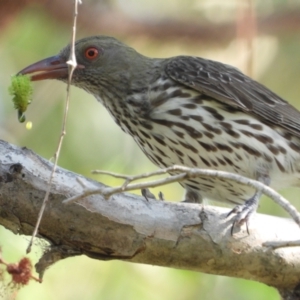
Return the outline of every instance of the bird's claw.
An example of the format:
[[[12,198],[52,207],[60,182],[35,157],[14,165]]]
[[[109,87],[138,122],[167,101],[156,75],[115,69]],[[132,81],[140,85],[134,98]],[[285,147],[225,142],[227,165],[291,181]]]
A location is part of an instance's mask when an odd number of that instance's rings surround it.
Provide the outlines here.
[[[149,189],[147,188],[143,188],[142,190],[141,188],[141,193],[148,202],[149,200],[150,199],[156,199],[155,195],[151,193]]]
[[[156,198],[154,194],[150,192],[151,191],[147,188],[143,188],[142,190],[141,188],[141,193],[148,202],[150,198],[151,199],[155,199],[156,201]],[[158,196],[158,200],[164,201],[164,196],[162,192],[159,192]]]
[[[243,205],[238,205],[231,210],[227,215],[226,218],[230,216],[232,214],[236,214],[231,229],[231,235],[233,235],[234,228],[236,227],[240,227],[244,224],[246,224],[246,227],[248,235],[250,235],[249,228],[249,222],[253,215],[256,211],[258,206],[258,202],[261,195],[261,192],[256,192],[253,197],[252,197],[246,201]]]
[[[231,228],[231,235],[233,235],[234,230],[236,227],[240,228],[243,224],[247,224],[246,225],[247,234],[250,235],[249,226],[249,222],[252,215],[255,211],[253,208],[253,207],[246,205],[239,205],[235,207],[227,214],[226,218],[233,214],[236,214]]]

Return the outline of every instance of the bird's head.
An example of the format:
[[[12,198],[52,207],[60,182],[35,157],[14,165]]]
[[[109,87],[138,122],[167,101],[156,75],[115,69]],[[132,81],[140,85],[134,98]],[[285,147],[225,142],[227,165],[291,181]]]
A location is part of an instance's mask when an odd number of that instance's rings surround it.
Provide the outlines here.
[[[102,97],[105,90],[117,86],[118,89],[125,89],[131,86],[136,80],[140,81],[141,72],[146,68],[148,58],[138,53],[132,48],[111,37],[101,36],[95,36],[82,39],[76,42],[75,47],[75,53],[77,62],[77,66],[73,74],[72,80],[72,84],[84,89],[93,95]],[[59,54],[42,60],[31,65],[22,70],[17,74],[30,74],[33,81],[48,79],[57,79],[66,82],[68,81],[68,66],[67,62],[70,56],[70,45],[61,50]]]

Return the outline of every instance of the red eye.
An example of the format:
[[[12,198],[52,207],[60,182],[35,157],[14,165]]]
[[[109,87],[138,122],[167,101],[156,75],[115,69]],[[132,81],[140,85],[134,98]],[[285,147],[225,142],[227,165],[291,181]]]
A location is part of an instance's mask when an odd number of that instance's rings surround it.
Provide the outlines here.
[[[90,47],[86,49],[84,53],[85,57],[90,60],[92,60],[98,57],[99,53],[99,50],[97,48],[93,47]]]

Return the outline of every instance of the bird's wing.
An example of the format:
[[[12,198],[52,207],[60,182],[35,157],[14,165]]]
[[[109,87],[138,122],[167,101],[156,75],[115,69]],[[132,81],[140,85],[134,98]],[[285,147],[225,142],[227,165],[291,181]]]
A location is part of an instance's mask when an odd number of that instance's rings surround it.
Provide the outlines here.
[[[218,62],[195,57],[183,56],[178,56],[170,59],[166,66],[166,73],[174,80],[231,107],[255,115],[265,122],[280,126],[288,130],[287,131],[300,137],[300,112],[284,100],[264,86],[248,77],[235,68]]]

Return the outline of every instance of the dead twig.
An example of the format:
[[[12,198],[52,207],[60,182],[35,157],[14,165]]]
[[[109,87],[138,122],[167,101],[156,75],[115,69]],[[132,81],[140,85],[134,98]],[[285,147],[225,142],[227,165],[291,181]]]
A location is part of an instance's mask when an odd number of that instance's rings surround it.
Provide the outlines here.
[[[92,188],[85,188],[83,193],[67,199],[62,202],[65,204],[69,204],[91,195],[96,194],[100,194],[107,199],[112,195],[127,191],[157,187],[171,183],[183,181],[187,179],[198,177],[211,177],[224,179],[234,181],[244,185],[250,186],[268,196],[276,203],[282,207],[293,219],[300,227],[300,215],[295,207],[291,204],[283,197],[273,189],[258,181],[247,178],[240,175],[222,171],[192,168],[181,166],[175,166],[177,165],[167,168],[158,170],[150,173],[146,173],[134,176],[122,175],[104,171],[93,171],[93,173],[110,175],[117,178],[121,178],[126,181],[120,186],[114,187]],[[130,182],[159,175],[171,173],[175,173],[175,172],[180,174],[171,175],[166,178],[154,180],[147,182],[129,184]]]
[[[50,177],[48,183],[47,189],[39,213],[36,224],[26,251],[28,253],[30,252],[35,237],[36,237],[44,212],[46,206],[49,199],[52,183],[57,166],[61,148],[63,141],[64,137],[66,134],[66,126],[70,100],[70,89],[72,77],[74,71],[77,65],[75,53],[76,26],[78,13],[78,4],[81,4],[81,0],[74,0],[74,8],[73,29],[72,34],[70,56],[67,62],[69,66],[69,71],[67,89],[67,94],[66,98],[64,114],[62,124],[62,128],[58,144],[54,156],[54,162]]]

